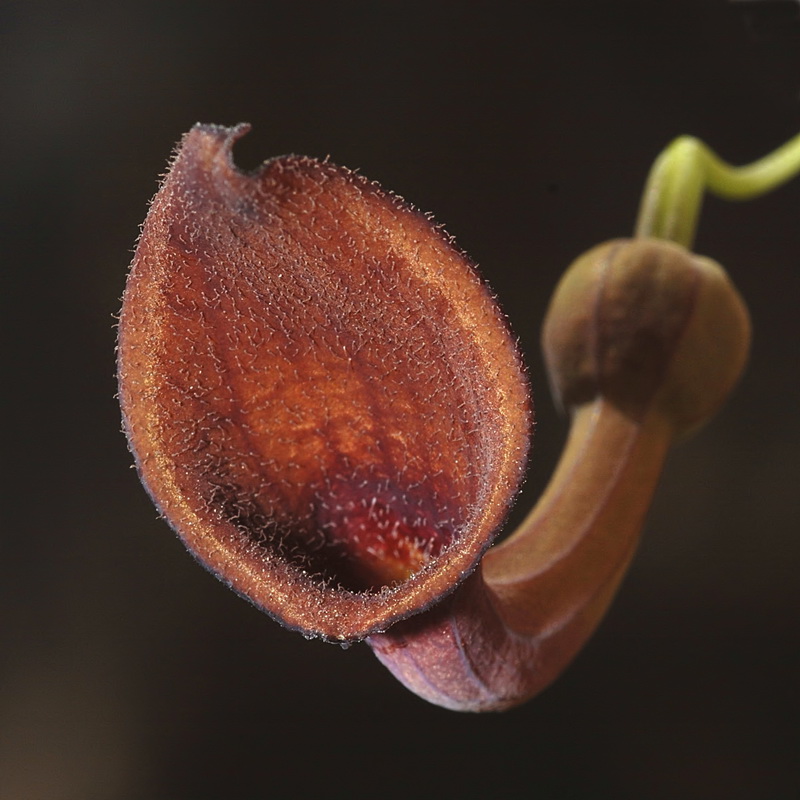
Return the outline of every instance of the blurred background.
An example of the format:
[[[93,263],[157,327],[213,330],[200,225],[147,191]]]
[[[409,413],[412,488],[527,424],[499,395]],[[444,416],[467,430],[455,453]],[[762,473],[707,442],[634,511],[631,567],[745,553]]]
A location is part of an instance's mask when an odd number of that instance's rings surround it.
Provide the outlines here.
[[[749,371],[725,409],[700,435],[673,451],[637,557],[606,622],[561,679],[529,705],[501,715],[460,715],[427,705],[397,684],[363,645],[344,651],[285,631],[228,591],[196,565],[155,511],[131,468],[114,395],[114,321],[138,229],[175,141],[196,121],[255,125],[235,153],[244,168],[286,151],[321,156],[360,170],[434,215],[481,266],[523,344],[536,393],[537,429],[528,479],[512,523],[534,503],[556,461],[567,427],[550,400],[538,348],[538,330],[552,287],[573,257],[602,240],[631,233],[644,176],[658,151],[678,133],[695,133],[733,164],[755,160],[800,131],[800,5],[796,1],[650,0],[539,3],[373,2],[23,2],[7,0],[0,7],[2,133],[3,321],[7,323],[4,513],[0,544],[0,799],[4,800],[101,800],[293,797],[714,798],[797,798],[800,787],[799,617],[800,525],[800,313],[800,180],[745,205],[708,200],[695,249],[724,263],[750,304],[756,333]]]

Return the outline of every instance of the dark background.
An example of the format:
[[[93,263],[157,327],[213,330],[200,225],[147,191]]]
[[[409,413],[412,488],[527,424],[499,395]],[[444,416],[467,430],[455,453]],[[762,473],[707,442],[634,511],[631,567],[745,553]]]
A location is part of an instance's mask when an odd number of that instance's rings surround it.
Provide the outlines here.
[[[725,409],[701,434],[672,454],[636,561],[606,622],[563,677],[535,701],[505,715],[460,715],[427,705],[397,684],[363,645],[344,651],[283,631],[198,568],[156,513],[131,469],[114,398],[114,319],[138,228],[174,143],[195,121],[255,124],[236,152],[244,167],[285,151],[324,156],[359,170],[435,214],[477,262],[499,296],[528,357],[537,405],[537,437],[518,517],[541,493],[567,430],[550,401],[538,351],[538,330],[550,291],[566,265],[588,246],[631,231],[644,178],[654,156],[674,135],[693,132],[733,163],[753,161],[800,130],[800,15],[798,3],[685,1],[480,3],[430,2],[5,2],[1,10],[3,321],[8,323],[4,419],[6,501],[0,544],[0,794],[2,800],[309,797],[744,798],[795,798],[800,787],[798,681],[800,394],[798,359],[800,280],[800,180],[746,205],[708,200],[696,248],[726,265],[750,304],[756,332],[749,372]]]

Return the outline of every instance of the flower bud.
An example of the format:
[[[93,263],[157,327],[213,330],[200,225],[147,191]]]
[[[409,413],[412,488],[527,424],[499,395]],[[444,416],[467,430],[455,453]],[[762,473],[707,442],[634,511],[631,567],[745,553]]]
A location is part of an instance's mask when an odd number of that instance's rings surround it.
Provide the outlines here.
[[[574,262],[557,287],[543,326],[543,348],[554,392],[566,407],[577,406],[602,396],[638,422],[653,411],[666,419],[678,437],[702,425],[720,406],[742,372],[749,348],[750,326],[747,308],[723,269],[715,261],[694,255],[675,243],[654,239],[614,240],[595,247]]]

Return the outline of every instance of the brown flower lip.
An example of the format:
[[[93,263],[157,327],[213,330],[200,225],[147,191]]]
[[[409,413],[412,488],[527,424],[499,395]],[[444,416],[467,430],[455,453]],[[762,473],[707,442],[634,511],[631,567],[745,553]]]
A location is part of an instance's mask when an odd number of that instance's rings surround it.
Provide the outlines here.
[[[248,174],[232,163],[232,144],[250,128],[197,125],[184,137],[145,220],[124,295],[119,331],[118,371],[124,424],[141,478],[156,504],[196,558],[223,581],[282,623],[310,635],[341,641],[361,639],[435,603],[471,573],[502,521],[524,473],[531,414],[528,384],[515,343],[492,296],[467,259],[429,218],[354,172],[299,155],[274,158]]]

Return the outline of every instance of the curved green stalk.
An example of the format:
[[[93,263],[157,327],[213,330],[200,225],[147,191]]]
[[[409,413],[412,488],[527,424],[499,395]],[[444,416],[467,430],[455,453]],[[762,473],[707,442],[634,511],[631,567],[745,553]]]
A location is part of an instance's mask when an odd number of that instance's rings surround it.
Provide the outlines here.
[[[773,189],[800,173],[800,133],[774,152],[749,165],[734,167],[724,162],[700,140],[689,136],[682,136],[676,139],[659,155],[650,171],[640,207],[635,236],[661,238],[676,242],[690,248],[693,240],[704,192],[708,191],[720,197],[731,200],[750,199]]]

